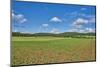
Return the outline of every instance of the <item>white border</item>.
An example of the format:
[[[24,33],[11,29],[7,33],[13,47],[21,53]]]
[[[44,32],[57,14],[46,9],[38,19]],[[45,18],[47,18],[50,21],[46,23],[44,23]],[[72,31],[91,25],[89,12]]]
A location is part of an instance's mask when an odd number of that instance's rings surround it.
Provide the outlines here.
[[[8,67],[10,64],[10,0],[0,0],[0,67]]]

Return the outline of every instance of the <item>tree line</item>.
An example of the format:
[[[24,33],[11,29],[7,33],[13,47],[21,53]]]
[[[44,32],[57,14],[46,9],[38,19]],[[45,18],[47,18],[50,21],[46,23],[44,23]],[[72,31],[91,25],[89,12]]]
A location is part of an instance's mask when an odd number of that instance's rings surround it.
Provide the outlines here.
[[[31,36],[36,37],[41,37],[46,36],[59,37],[66,37],[79,38],[93,38],[97,35],[94,33],[84,33],[70,32],[66,32],[57,34],[49,33],[35,33],[33,34],[27,33],[13,32],[12,31],[12,36],[16,36],[29,37],[33,37]]]

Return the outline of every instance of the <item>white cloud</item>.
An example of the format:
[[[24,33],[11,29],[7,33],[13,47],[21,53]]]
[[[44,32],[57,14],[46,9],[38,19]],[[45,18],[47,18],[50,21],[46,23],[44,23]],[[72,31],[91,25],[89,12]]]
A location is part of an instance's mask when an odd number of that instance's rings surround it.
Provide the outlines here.
[[[66,31],[69,32],[76,32],[81,33],[85,33],[85,30],[83,29],[70,29]]]
[[[27,19],[23,18],[25,19],[20,20],[20,23],[23,23],[27,21]]]
[[[73,27],[76,28],[82,28],[84,25],[89,24],[95,23],[95,16],[91,16],[91,17],[87,19],[79,18],[75,20],[72,24]]]
[[[54,17],[49,20],[52,22],[62,22],[62,20],[61,19],[57,17]]]
[[[27,20],[24,16],[23,14],[16,14],[15,15],[14,10],[12,10],[12,19],[18,22],[19,23],[23,23],[27,21]]]
[[[53,28],[50,32],[50,33],[59,34],[60,33],[59,29],[55,28]]]
[[[89,23],[87,22],[89,21],[82,18],[79,18],[72,24],[77,25],[81,25]]]
[[[20,20],[24,18],[25,17],[21,14],[17,14],[19,15],[16,15],[16,19]]]
[[[85,19],[81,18],[79,18],[75,20],[72,24],[72,26],[74,26],[76,28],[82,28],[83,25],[88,23],[89,21]]]
[[[66,31],[68,32],[72,32],[85,33],[95,33],[95,29],[93,28],[85,28],[83,29],[70,29]]]
[[[95,33],[95,29],[91,28],[86,28],[86,30],[85,28],[86,32],[90,32]]]
[[[14,12],[13,14],[12,12],[12,18],[16,17],[15,16]]]
[[[15,14],[13,9],[12,11],[12,16],[13,20],[15,18]]]
[[[46,24],[42,24],[42,27],[48,27],[50,25]]]
[[[23,16],[25,15],[19,14],[18,15],[17,14],[15,18],[18,22],[23,23],[27,21],[27,19]]]

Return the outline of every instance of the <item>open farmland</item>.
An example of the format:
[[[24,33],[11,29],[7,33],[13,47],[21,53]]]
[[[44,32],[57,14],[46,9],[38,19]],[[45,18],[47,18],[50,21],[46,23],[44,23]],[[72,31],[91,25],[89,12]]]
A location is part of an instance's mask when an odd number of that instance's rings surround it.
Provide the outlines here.
[[[69,62],[84,61],[92,61],[96,60],[95,57],[95,39],[93,38],[85,39],[87,38],[73,38],[57,37],[12,37],[12,65],[20,65],[35,64],[39,64],[54,63]]]

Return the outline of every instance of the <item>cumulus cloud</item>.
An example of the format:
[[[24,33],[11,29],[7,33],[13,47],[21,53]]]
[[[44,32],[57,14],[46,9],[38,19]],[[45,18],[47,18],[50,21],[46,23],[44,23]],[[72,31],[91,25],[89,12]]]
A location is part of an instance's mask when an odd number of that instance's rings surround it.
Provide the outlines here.
[[[77,29],[70,29],[66,31],[68,32],[72,32],[85,33],[95,33],[95,29],[93,28],[89,28],[79,29],[75,28]]]
[[[87,14],[83,12],[74,11],[70,13],[65,13],[64,16],[67,17],[73,18],[77,17],[81,17],[90,19],[91,18],[95,18],[95,14]],[[86,10],[86,8],[81,8],[81,10]]]
[[[75,20],[72,24],[72,26],[76,27],[77,28],[81,28],[83,25],[88,23],[88,20],[81,18],[79,18]]]
[[[54,17],[49,20],[52,22],[62,22],[62,20],[61,19],[57,17]]]
[[[13,9],[12,11],[12,15],[11,13],[13,20],[15,18],[15,14]]]
[[[19,20],[24,18],[25,17],[21,14],[16,15],[16,18],[19,19]]]
[[[27,21],[27,20],[28,19],[24,18],[20,20],[20,23],[23,23]]]
[[[95,16],[92,16],[87,19],[82,18],[78,18],[72,23],[72,27],[73,26],[77,28],[82,28],[82,26],[86,24],[90,24],[95,23],[96,19],[95,21]]]
[[[72,24],[77,25],[81,25],[89,23],[87,22],[89,21],[82,18],[79,18]]]
[[[15,16],[14,12],[13,14],[12,12],[12,18],[16,17]]]
[[[72,32],[85,33],[91,33],[89,32],[95,33],[95,29],[93,28],[87,28],[83,26],[87,24],[92,24],[90,23],[95,22],[95,18],[93,17],[89,19],[87,19],[79,18],[75,20],[72,24],[73,28],[69,30],[66,31]]]
[[[86,32],[90,32],[95,33],[95,29],[91,28],[86,28],[86,30],[85,28]]]
[[[95,33],[95,29],[93,28],[83,28],[85,29],[80,29],[76,32],[83,33]]]
[[[25,15],[19,14],[14,16],[16,17],[15,18],[18,22],[23,23],[27,21],[27,19],[23,16]]]
[[[23,23],[27,21],[27,20],[24,16],[23,14],[16,14],[15,15],[14,10],[12,10],[12,19],[18,22],[19,23]]]
[[[55,28],[53,28],[50,32],[55,34],[59,34],[60,33],[59,29]]]

